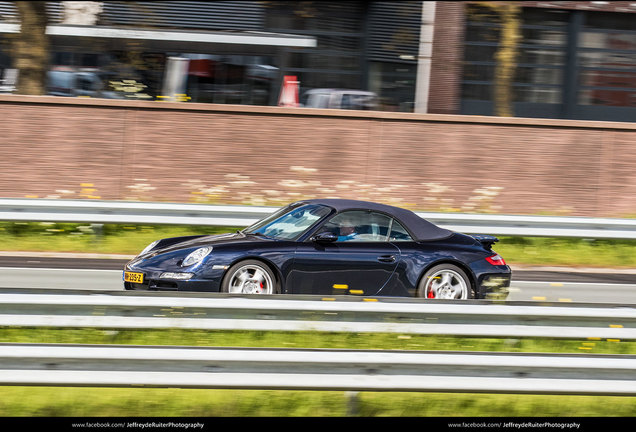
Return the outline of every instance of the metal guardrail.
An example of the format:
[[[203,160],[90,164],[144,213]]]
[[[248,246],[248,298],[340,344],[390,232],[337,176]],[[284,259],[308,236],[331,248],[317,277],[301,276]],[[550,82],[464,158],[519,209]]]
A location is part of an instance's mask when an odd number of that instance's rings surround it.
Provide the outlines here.
[[[20,344],[0,344],[0,385],[128,386],[310,390],[491,392],[504,393],[636,395],[636,355],[597,355],[416,351],[226,348],[98,345]],[[24,293],[6,289],[0,292],[0,326],[30,326],[121,328],[173,328],[294,331],[305,330],[339,332],[387,332],[421,334],[558,337],[636,339],[636,306],[504,304],[475,301],[457,302],[386,298],[370,299],[361,297],[321,298],[310,296],[238,296],[190,293],[96,292],[64,292],[46,293],[30,290]]]
[[[0,199],[0,220],[17,221],[78,222],[98,223],[172,224],[245,227],[273,212],[278,208],[272,207],[135,202],[82,200],[40,199],[6,199]],[[417,212],[420,216],[443,227],[465,233],[522,236],[636,239],[636,219],[537,216]]]
[[[218,294],[200,294],[196,295],[115,291],[111,292],[67,291],[52,294],[5,292],[0,292],[0,326],[57,327],[82,327],[142,329],[168,328],[222,330],[295,331],[309,331],[454,335],[498,337],[600,338],[617,340],[636,339],[636,306],[592,305],[553,303],[548,304],[526,303],[515,304],[474,301],[459,302],[388,298],[293,296],[234,296]]]
[[[277,210],[271,207],[189,204],[137,202],[82,200],[36,199],[6,199],[0,199],[0,220],[15,221],[81,222],[92,223],[126,223],[149,224],[170,224],[244,227]]]
[[[403,391],[443,391],[516,393],[636,395],[636,355],[599,355],[589,356],[554,354],[490,353],[355,350],[214,348],[194,347],[122,346],[89,345],[77,346],[37,344],[2,344],[0,348],[0,385],[129,386],[308,390]]]

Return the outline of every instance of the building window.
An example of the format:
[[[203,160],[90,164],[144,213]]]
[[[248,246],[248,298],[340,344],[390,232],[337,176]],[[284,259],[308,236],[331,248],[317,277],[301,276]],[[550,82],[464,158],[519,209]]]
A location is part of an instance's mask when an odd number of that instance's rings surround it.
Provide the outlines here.
[[[391,111],[412,112],[414,108],[414,93],[417,65],[413,64],[381,62],[370,62],[369,74],[370,84],[370,90],[379,95],[379,109],[387,111]]]
[[[517,46],[517,54],[514,81],[512,85],[513,102],[526,103],[561,104],[567,41],[567,12],[526,8],[522,10],[520,26],[521,39]],[[497,53],[501,45],[500,41],[502,24],[497,12],[489,8],[472,4],[467,6],[467,14],[465,45],[465,56],[462,91],[462,100],[494,101],[495,76],[497,65]]]
[[[578,96],[578,105],[593,105],[627,107],[636,107],[636,28],[633,14],[598,13],[589,15],[586,20],[579,39],[578,59],[579,69],[578,77],[580,86]]]
[[[265,27],[267,31],[298,34],[315,37],[317,41],[317,48],[287,48],[287,59],[283,69],[283,75],[293,75],[299,77],[301,94],[310,89],[333,87],[353,89],[362,89],[366,87],[361,69],[363,50],[362,19],[365,3],[361,1],[337,1],[303,2],[273,1],[263,3],[265,10]]]
[[[636,114],[636,30],[633,13],[624,13],[574,10],[551,10],[535,8],[523,8],[521,14],[521,35],[511,91],[513,96],[513,108],[515,116],[621,121],[634,121]],[[496,13],[491,9],[472,4],[467,5],[464,68],[462,87],[461,114],[493,115],[494,110],[494,95],[495,77],[502,25]]]

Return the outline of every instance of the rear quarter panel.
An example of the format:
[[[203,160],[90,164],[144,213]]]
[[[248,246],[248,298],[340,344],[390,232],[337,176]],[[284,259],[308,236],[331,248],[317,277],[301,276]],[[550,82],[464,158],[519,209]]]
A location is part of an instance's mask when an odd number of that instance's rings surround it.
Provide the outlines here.
[[[400,250],[400,262],[396,270],[395,279],[391,287],[381,294],[386,295],[400,295],[415,296],[417,287],[421,278],[428,269],[438,264],[445,263],[453,263],[465,271],[475,287],[479,276],[475,272],[475,267],[474,263],[483,261],[485,257],[492,254],[473,242],[453,236],[447,240],[430,242],[398,242],[394,243]]]

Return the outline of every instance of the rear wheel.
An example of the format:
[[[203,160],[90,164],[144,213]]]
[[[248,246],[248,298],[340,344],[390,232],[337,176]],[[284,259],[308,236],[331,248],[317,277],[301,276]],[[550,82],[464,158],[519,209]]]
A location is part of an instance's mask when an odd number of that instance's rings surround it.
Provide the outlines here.
[[[475,297],[473,288],[469,278],[463,270],[456,266],[451,264],[440,264],[429,269],[422,278],[419,284],[417,293],[419,297],[434,299],[471,299]]]
[[[271,270],[262,262],[255,260],[246,260],[233,265],[229,270],[223,281],[222,287],[222,291],[233,294],[274,294],[279,292],[275,276]]]

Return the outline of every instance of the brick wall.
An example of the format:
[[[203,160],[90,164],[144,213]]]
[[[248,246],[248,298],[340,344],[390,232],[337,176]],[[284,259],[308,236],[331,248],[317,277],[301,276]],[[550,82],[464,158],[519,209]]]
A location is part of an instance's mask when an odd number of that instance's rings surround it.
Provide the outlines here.
[[[379,112],[366,112],[155,102],[143,102],[6,95],[0,96],[0,197],[26,197],[96,198],[110,200],[133,199],[182,202],[198,201],[277,205],[304,197],[334,197],[370,199],[425,210],[486,211],[527,214],[542,213],[599,216],[622,216],[636,214],[636,171],[636,128],[635,124]]]

